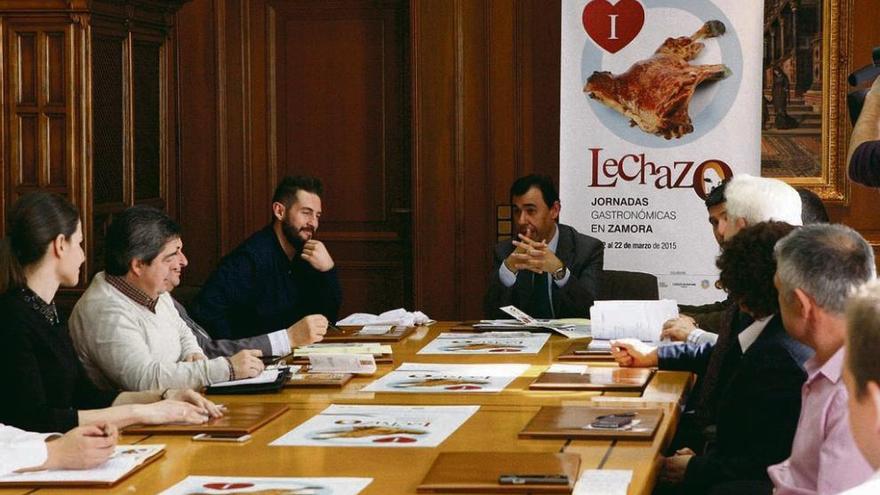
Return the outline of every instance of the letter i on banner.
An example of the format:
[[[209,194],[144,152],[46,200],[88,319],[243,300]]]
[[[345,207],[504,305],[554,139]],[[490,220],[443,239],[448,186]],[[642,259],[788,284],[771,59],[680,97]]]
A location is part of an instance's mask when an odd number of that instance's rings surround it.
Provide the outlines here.
[[[732,0],[562,0],[562,20],[560,128],[560,167],[561,221],[605,242],[605,268],[649,272],[658,276],[661,296],[696,305],[725,297],[715,287],[717,272],[714,263],[718,250],[703,201],[714,186],[736,173],[760,174],[760,147],[763,8],[760,3]]]

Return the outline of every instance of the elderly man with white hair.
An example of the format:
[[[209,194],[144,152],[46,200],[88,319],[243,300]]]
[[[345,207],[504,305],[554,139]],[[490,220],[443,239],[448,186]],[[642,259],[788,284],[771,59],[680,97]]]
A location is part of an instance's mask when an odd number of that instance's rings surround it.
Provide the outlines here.
[[[741,174],[735,176],[726,184],[724,192],[725,202],[725,211],[718,216],[716,229],[724,241],[728,241],[744,228],[765,221],[782,221],[795,226],[802,226],[802,203],[800,195],[794,188],[781,180]],[[664,336],[671,337],[675,340],[683,340],[697,346],[704,344],[715,344],[719,335],[697,328],[694,319],[689,316],[682,315],[664,323]]]
[[[772,220],[785,222],[791,225],[798,226],[802,225],[802,219],[801,214],[802,204],[800,196],[795,189],[783,181],[776,179],[752,176],[747,174],[741,174],[733,177],[726,187],[725,193],[726,203],[726,216],[719,221],[719,229],[724,240],[728,241],[744,228],[758,223]]]

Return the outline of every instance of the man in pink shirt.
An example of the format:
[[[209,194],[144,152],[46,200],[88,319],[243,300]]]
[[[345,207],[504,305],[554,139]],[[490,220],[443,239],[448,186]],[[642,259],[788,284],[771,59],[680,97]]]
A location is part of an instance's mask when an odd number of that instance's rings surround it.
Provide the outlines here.
[[[810,225],[794,231],[776,244],[777,269],[775,281],[778,290],[780,310],[785,328],[792,337],[815,350],[815,355],[804,364],[808,375],[803,387],[801,412],[790,457],[782,463],[768,467],[768,473],[775,486],[775,495],[835,494],[859,484],[871,477],[872,469],[860,453],[850,432],[847,406],[848,396],[842,376],[846,335],[845,302],[852,289],[875,277],[873,250],[856,231],[841,225]]]
[[[880,362],[877,358],[880,354],[880,281],[874,280],[861,287],[847,302],[847,322],[846,365],[844,369],[844,378],[850,398],[849,403],[850,423],[853,435],[859,448],[864,456],[875,469],[880,469]],[[875,495],[880,492],[880,470],[862,484],[843,493],[842,495]]]

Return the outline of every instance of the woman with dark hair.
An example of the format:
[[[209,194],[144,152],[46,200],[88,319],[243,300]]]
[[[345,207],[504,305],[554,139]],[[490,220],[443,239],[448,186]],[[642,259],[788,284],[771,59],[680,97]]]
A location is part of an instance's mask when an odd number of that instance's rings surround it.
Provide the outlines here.
[[[174,390],[135,392],[101,391],[89,380],[74,350],[65,321],[59,318],[54,299],[59,287],[76,285],[84,258],[82,228],[76,208],[59,196],[37,191],[20,198],[13,207],[8,218],[7,233],[0,248],[0,314],[4,315],[0,327],[0,383],[6,399],[0,409],[0,422],[37,432],[68,431],[79,425],[110,424],[120,428],[136,423],[157,424],[176,422],[199,424],[222,414],[217,406],[192,390]]]
[[[730,322],[715,344],[696,345],[681,343],[656,348],[640,342],[627,339],[612,342],[614,356],[621,366],[657,366],[661,369],[697,371],[702,377],[695,413],[697,426],[715,425],[715,435],[705,452],[700,450],[705,440],[687,432],[678,438],[677,447],[681,447],[665,460],[659,477],[668,490],[660,493],[704,494],[770,494],[773,488],[765,469],[789,456],[800,411],[801,387],[806,378],[804,363],[812,354],[812,350],[789,337],[782,324],[774,280],[777,265],[773,253],[776,242],[794,229],[791,225],[781,222],[763,222],[743,229],[725,243],[717,262],[720,273],[720,286],[726,290],[735,306],[729,317]]]

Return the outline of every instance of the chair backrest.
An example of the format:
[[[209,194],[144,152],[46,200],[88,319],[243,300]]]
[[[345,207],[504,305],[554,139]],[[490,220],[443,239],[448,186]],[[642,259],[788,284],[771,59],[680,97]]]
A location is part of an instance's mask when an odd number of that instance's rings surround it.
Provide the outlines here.
[[[656,275],[641,272],[610,270],[604,270],[601,279],[599,294],[596,300],[659,300],[659,293]]]
[[[172,290],[171,295],[189,311],[191,310],[193,302],[201,289],[199,286],[191,286],[182,285]]]

